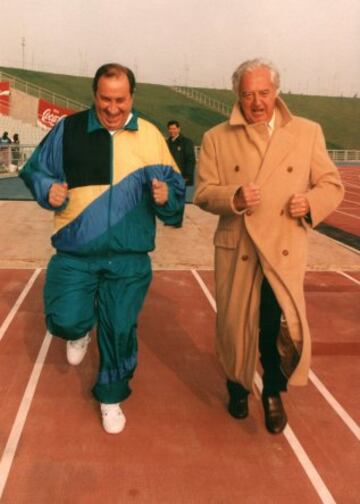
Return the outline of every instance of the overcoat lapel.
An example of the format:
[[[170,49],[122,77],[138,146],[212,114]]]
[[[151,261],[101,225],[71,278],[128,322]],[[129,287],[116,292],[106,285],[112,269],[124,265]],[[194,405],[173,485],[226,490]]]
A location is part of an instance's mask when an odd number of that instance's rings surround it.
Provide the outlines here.
[[[254,182],[259,185],[264,185],[265,181],[269,178],[272,173],[286,157],[286,156],[292,152],[296,139],[295,135],[287,131],[285,126],[275,129],[265,155],[260,169]]]

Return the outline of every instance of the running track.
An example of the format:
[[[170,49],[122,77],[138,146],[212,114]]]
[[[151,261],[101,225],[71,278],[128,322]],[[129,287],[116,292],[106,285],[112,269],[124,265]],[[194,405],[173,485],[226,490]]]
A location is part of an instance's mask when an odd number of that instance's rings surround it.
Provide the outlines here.
[[[128,421],[125,431],[117,436],[106,435],[101,428],[98,407],[89,392],[96,372],[97,353],[94,340],[84,362],[77,368],[66,365],[64,343],[47,335],[43,320],[42,293],[45,272],[39,270],[2,269],[0,276],[0,502],[4,504],[37,503],[121,503],[177,504],[288,503],[358,503],[360,492],[359,470],[359,363],[360,345],[358,337],[360,296],[360,272],[309,272],[306,277],[306,293],[309,319],[313,337],[313,359],[309,385],[304,388],[291,388],[284,400],[290,423],[281,436],[271,436],[264,430],[261,403],[252,396],[250,400],[250,417],[243,421],[234,420],[226,413],[226,394],[223,377],[213,352],[215,316],[213,296],[213,277],[210,271],[156,271],[139,323],[139,366],[133,382],[133,394],[123,406]]]
[[[325,223],[337,228],[343,230],[356,236],[360,236],[360,166],[348,166],[346,167],[339,167],[340,174],[345,187],[345,197],[338,209],[329,216],[325,221]]]

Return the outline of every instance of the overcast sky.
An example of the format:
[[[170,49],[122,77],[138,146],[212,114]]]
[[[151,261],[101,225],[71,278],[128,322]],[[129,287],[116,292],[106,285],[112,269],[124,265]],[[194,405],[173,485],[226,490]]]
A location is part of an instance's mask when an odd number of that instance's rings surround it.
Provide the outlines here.
[[[0,34],[0,65],[47,71],[92,76],[97,67],[106,62],[117,61],[131,67],[136,73],[139,82],[229,88],[231,75],[236,66],[246,59],[262,56],[272,60],[280,68],[283,91],[301,92],[305,94],[360,95],[360,0],[177,0],[47,0],[0,0],[1,25]]]

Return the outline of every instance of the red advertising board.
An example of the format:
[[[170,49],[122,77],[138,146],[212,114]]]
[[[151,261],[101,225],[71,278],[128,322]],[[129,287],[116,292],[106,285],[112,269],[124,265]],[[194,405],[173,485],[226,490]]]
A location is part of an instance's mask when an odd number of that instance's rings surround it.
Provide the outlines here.
[[[46,129],[50,129],[62,118],[69,115],[73,114],[75,111],[71,109],[63,107],[60,107],[41,98],[40,97],[38,107],[38,118],[37,122],[39,126]]]
[[[6,81],[2,81],[1,83],[0,81],[0,114],[5,115],[9,115],[10,103],[10,83]]]

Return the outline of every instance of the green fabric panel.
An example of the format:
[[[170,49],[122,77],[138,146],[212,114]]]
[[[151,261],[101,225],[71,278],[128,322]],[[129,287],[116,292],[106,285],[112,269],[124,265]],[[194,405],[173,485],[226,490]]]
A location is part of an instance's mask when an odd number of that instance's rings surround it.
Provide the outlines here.
[[[121,221],[97,238],[87,243],[85,247],[80,248],[77,253],[79,256],[96,255],[101,255],[106,252],[113,254],[120,254],[120,251],[127,252],[137,252],[144,253],[155,249],[155,217],[152,208],[149,208],[150,202],[150,197],[144,197],[141,203],[133,210],[127,214]]]
[[[97,339],[100,357],[99,370],[96,383],[93,389],[93,394],[100,402],[115,403],[125,399],[131,393],[128,382],[132,377],[137,365],[137,344],[136,329],[137,319],[151,281],[151,263],[148,254],[125,254],[112,257],[80,258],[64,254],[56,254],[50,261],[47,273],[44,295],[46,320],[49,331],[55,336],[68,340],[74,340],[83,336],[97,325]]]
[[[85,335],[94,326],[96,319],[94,304],[97,285],[97,280],[89,269],[87,261],[81,261],[81,260],[60,254],[56,254],[51,259],[48,265],[44,290],[44,301],[47,326],[51,334],[55,335],[67,340],[75,340]]]

